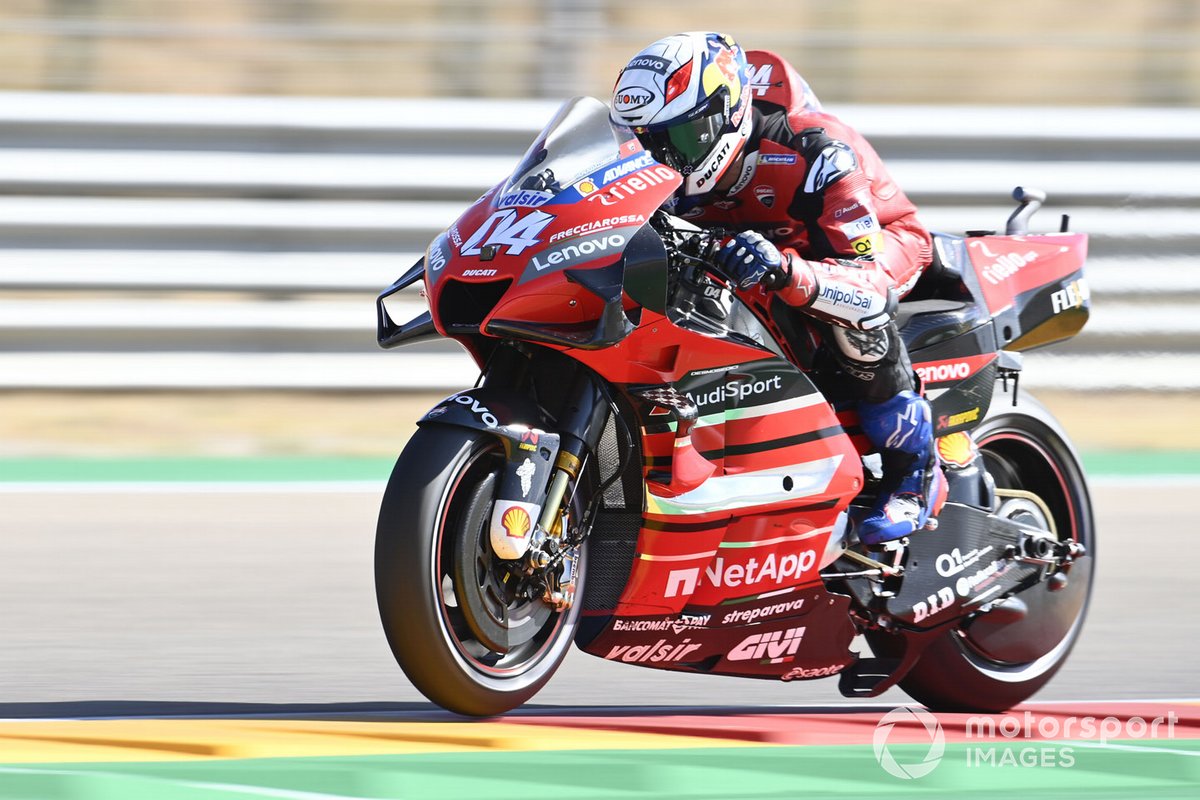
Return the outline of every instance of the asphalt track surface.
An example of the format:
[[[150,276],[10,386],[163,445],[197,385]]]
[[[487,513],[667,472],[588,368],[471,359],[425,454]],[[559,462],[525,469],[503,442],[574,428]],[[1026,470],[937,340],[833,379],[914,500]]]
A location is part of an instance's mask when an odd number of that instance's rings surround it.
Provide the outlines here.
[[[835,796],[873,796],[917,789],[880,772],[870,738],[882,713],[908,699],[897,690],[867,704],[842,700],[833,680],[786,684],[659,673],[574,653],[534,703],[500,723],[463,723],[426,703],[394,664],[378,626],[370,567],[379,488],[293,485],[287,488],[145,486],[0,493],[0,720],[0,758],[0,798],[53,796],[214,797],[478,796],[487,786],[445,782],[462,769],[514,781],[507,788],[524,795],[587,774],[592,784],[614,770],[637,777],[633,794],[616,782],[600,793],[561,792],[571,796],[796,796],[819,790]],[[1143,744],[1077,748],[1074,771],[979,772],[947,718],[946,763],[923,789],[953,794],[986,779],[993,790],[1037,796],[1193,797],[1200,780],[1200,707],[1186,698],[1200,698],[1189,510],[1200,483],[1191,478],[1167,483],[1107,478],[1093,487],[1100,532],[1099,573],[1086,630],[1067,665],[1032,708],[1059,714],[1183,715],[1176,742],[1148,750]],[[890,740],[899,760],[919,764],[930,746],[919,738]],[[720,732],[717,739],[696,739],[697,727]],[[94,766],[80,772],[79,762],[137,762]],[[541,738],[529,738],[529,726],[547,726]],[[230,719],[280,717],[272,724]],[[846,782],[869,765],[871,778]],[[738,750],[764,744],[802,748]],[[1135,701],[1084,705],[1075,701]]]

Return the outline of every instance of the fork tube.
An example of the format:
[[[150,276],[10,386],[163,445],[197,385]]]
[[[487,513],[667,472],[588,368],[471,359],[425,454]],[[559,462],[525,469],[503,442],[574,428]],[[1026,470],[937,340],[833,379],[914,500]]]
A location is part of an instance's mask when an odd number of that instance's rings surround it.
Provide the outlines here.
[[[589,450],[594,452],[604,431],[610,409],[603,393],[586,370],[580,369],[576,374],[569,396],[569,401],[560,421],[561,444],[546,501],[539,519],[539,526],[546,531],[551,531],[558,516],[571,478],[578,478],[584,453]]]

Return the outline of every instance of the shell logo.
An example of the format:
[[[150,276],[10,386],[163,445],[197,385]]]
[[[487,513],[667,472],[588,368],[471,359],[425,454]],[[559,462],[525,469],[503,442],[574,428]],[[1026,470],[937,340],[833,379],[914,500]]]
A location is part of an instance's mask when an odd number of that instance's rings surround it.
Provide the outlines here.
[[[527,511],[519,506],[513,506],[504,513],[501,523],[509,537],[521,539],[528,535],[532,527],[530,517]]]
[[[962,431],[937,438],[937,453],[943,463],[960,467],[967,467],[974,459],[977,452],[976,446],[967,432]]]
[[[576,188],[580,194],[585,196],[595,192],[598,188],[594,181],[588,178],[577,183]]]

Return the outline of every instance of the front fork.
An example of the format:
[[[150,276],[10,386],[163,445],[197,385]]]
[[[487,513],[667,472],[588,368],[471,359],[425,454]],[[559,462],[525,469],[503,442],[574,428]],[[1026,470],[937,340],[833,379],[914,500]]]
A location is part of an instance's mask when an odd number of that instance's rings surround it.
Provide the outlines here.
[[[578,488],[587,458],[595,452],[608,420],[610,406],[604,393],[586,370],[579,368],[575,373],[566,397],[566,403],[559,417],[556,434],[531,431],[534,443],[552,445],[554,451],[548,481],[537,467],[537,461],[511,450],[499,495],[492,511],[491,531],[493,550],[502,558],[519,561],[528,575],[540,574],[545,580],[544,600],[558,610],[568,609],[574,600],[579,546],[584,536],[583,519],[576,531],[569,530],[570,510],[567,494],[573,480]],[[513,538],[511,525],[506,522],[514,507],[525,510],[537,520],[527,537]],[[520,366],[515,370],[491,370],[483,386],[501,382],[491,376],[503,375],[503,383],[511,386],[514,378],[521,379]],[[548,483],[545,498],[539,509],[525,500],[534,481],[539,487]]]

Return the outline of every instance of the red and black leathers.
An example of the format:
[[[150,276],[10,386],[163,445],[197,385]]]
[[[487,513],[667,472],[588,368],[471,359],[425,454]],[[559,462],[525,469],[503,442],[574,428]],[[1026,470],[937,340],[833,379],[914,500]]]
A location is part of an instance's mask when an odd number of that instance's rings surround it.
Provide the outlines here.
[[[757,79],[751,84],[753,127],[738,174],[725,191],[679,201],[673,212],[703,227],[758,231],[771,240],[794,265],[789,283],[777,291],[782,300],[832,324],[826,331],[844,371],[867,384],[862,399],[879,402],[913,386],[908,359],[890,318],[892,292],[898,298],[909,290],[933,256],[930,234],[916,217],[916,208],[895,183],[872,146],[854,129],[822,110],[802,79],[779,57],[763,50],[747,53]]]

